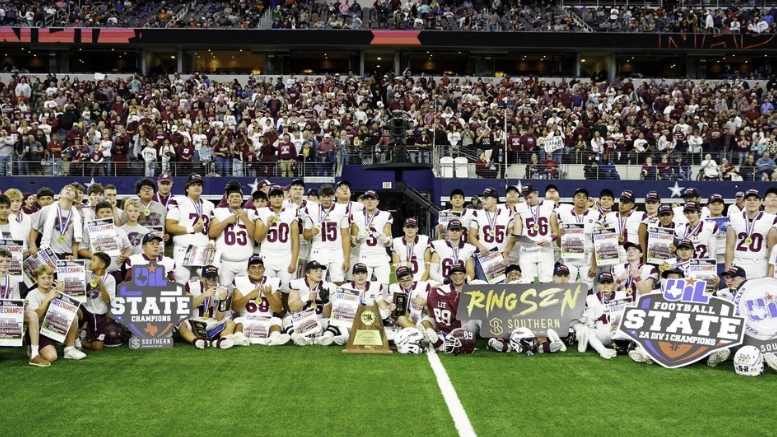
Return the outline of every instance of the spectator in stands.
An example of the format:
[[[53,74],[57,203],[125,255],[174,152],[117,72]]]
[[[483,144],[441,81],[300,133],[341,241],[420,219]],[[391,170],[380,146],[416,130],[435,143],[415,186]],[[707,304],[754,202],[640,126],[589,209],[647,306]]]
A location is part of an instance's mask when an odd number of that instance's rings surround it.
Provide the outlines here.
[[[599,166],[599,179],[605,179],[620,180],[620,176],[617,170],[615,165],[609,156],[602,160],[602,162]]]
[[[744,181],[750,181],[748,182],[756,181],[757,168],[754,156],[751,153],[741,165],[740,163],[739,173],[742,177]]]
[[[487,159],[486,161],[485,152],[480,152],[475,163],[476,173],[479,177],[486,178],[497,178],[498,171],[492,168],[490,163]]]
[[[719,169],[719,173],[722,177],[723,180],[742,180],[735,165],[728,160],[728,159],[724,157],[721,164]]]
[[[670,180],[672,176],[672,163],[669,162],[669,156],[665,154],[661,156],[661,161],[656,165],[658,174],[658,178],[662,180]]]
[[[717,164],[713,158],[712,160],[712,154],[706,154],[704,159],[701,163],[699,171],[702,173],[704,179],[706,180],[719,179],[721,172]]]
[[[657,167],[653,162],[652,157],[647,157],[644,163],[641,168],[641,179],[650,180],[657,180]]]
[[[679,154],[675,157],[675,161],[672,166],[670,180],[683,181],[690,180],[691,176],[691,171],[690,167],[687,162],[683,161],[683,155]]]
[[[775,172],[775,167],[777,167],[774,160],[770,157],[770,153],[766,150],[761,157],[756,162],[756,171],[760,176],[762,181],[777,181],[777,175]]]

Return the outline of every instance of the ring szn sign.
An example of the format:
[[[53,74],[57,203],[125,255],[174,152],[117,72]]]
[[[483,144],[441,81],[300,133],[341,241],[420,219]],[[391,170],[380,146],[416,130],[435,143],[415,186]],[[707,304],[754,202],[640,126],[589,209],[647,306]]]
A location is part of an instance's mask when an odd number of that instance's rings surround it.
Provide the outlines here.
[[[192,297],[185,295],[183,285],[168,281],[163,266],[152,263],[146,266],[133,266],[132,271],[133,275],[132,281],[120,284],[116,296],[111,303],[111,310],[115,319],[131,331],[133,335],[129,342],[131,349],[146,349],[169,348],[173,347],[172,333],[175,328],[191,314]]]

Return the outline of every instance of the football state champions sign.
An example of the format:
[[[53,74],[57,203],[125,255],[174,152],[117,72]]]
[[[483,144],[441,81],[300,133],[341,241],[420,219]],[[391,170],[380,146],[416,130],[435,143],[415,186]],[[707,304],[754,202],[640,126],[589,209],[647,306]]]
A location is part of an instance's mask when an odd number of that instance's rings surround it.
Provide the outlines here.
[[[772,352],[777,352],[777,278],[760,278],[745,281],[736,292],[734,303],[737,315],[744,317],[746,322],[744,344],[755,346],[763,353]]]
[[[132,332],[133,336],[129,341],[130,349],[146,349],[169,348],[173,347],[173,341],[172,337],[173,329],[190,315],[193,297],[185,295],[183,285],[168,281],[163,266],[152,263],[146,266],[132,266],[132,281],[123,283],[118,287],[117,294],[111,303],[111,310],[114,318]]]
[[[732,347],[742,344],[744,335],[744,319],[736,315],[734,303],[705,293],[706,282],[690,279],[668,279],[660,292],[652,293],[640,296],[634,306],[625,309],[620,330],[627,336],[642,346],[646,352],[654,361],[667,368],[676,368],[685,366],[700,360],[718,350]]]
[[[514,329],[524,327],[531,329],[537,336],[545,336],[547,329],[553,329],[560,333],[567,333],[572,320],[581,318],[585,305],[587,287],[581,283],[560,284],[547,283],[549,284],[469,284],[464,286],[457,311],[457,318],[464,320],[481,320],[481,336],[508,338]]]

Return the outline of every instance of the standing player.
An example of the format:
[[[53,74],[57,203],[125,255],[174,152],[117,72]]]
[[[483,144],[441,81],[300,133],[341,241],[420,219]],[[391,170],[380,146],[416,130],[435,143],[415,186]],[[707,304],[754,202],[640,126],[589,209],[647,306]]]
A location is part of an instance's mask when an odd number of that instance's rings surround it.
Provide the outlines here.
[[[689,239],[694,243],[695,253],[694,258],[704,259],[709,258],[716,259],[717,253],[717,237],[719,230],[715,224],[701,219],[701,206],[695,201],[685,203],[683,212],[688,222],[675,228],[675,238],[678,240]]]
[[[339,182],[335,186],[335,196],[336,200],[335,205],[335,211],[342,214],[350,220],[351,213],[360,213],[365,208],[363,203],[350,201],[351,195],[352,195],[349,182],[344,180]],[[350,259],[348,260],[350,267],[360,261],[358,246],[351,246],[350,252]],[[346,271],[346,276],[349,280],[352,278],[350,271]],[[348,244],[351,245],[350,235],[348,239]]]
[[[121,279],[121,268],[125,261],[133,252],[133,248],[125,231],[119,227],[115,225],[116,240],[118,245],[119,255],[111,257],[111,263],[106,268],[108,272],[115,278],[117,282]],[[108,201],[102,201],[94,206],[95,219],[109,219],[113,218],[113,207]],[[92,259],[91,244],[91,238],[86,225],[85,227],[82,241],[79,245],[79,249],[78,254],[82,259]]]
[[[155,228],[164,226],[166,221],[167,209],[164,205],[154,200],[157,192],[157,185],[151,178],[145,178],[136,182],[135,187],[135,191],[138,198],[140,214],[137,222],[144,227],[150,226]]]
[[[454,217],[460,221],[462,226],[461,241],[465,243],[469,242],[468,233],[472,221],[474,210],[465,208],[464,205],[466,200],[463,190],[457,188],[451,191],[450,200],[451,208],[440,212],[453,213]],[[443,225],[438,223],[435,228],[438,240],[442,239]]]
[[[78,244],[82,241],[83,223],[76,203],[77,193],[73,185],[67,185],[62,188],[58,201],[42,209],[36,214],[32,224],[29,241],[31,254],[36,255],[38,251],[35,242],[39,234],[42,235],[40,249],[45,249],[50,247],[59,259],[75,259],[78,251]]]
[[[432,254],[430,268],[430,278],[440,283],[449,276],[451,267],[461,262],[465,265],[465,268],[468,279],[471,280],[475,278],[475,273],[474,254],[478,248],[461,240],[461,235],[465,232],[462,222],[458,219],[449,220],[447,227],[448,235],[448,241],[436,240],[432,242]]]
[[[295,210],[297,215],[298,220],[297,224],[299,234],[303,233],[304,216],[305,210],[308,205],[314,206],[316,202],[305,200],[303,196],[305,192],[305,186],[302,179],[295,179],[290,184],[288,188],[289,199],[284,201],[283,207]],[[304,262],[310,260],[310,250],[311,246],[309,242],[303,238],[300,238],[299,245],[299,251],[298,258]]]
[[[727,240],[725,256],[725,270],[729,269],[733,264],[740,266],[747,272],[747,278],[754,279],[767,276],[768,270],[768,257],[777,238],[777,229],[773,228],[777,220],[774,215],[767,214],[759,210],[761,205],[761,200],[758,190],[750,189],[745,194],[745,211],[740,214],[730,215],[730,222],[727,232]]]
[[[173,184],[173,179],[171,174],[164,172],[160,174],[157,180],[158,189],[153,197],[154,201],[158,202],[167,209],[169,209],[174,197],[171,193]]]
[[[390,259],[385,249],[393,243],[391,228],[394,220],[390,212],[378,210],[379,199],[376,191],[370,190],[364,193],[364,210],[360,212],[352,212],[350,217],[352,246],[359,246],[360,262],[366,264],[370,271],[368,276],[374,275],[376,280],[384,285],[389,283],[390,269]]]
[[[283,189],[275,184],[270,190],[270,206],[258,211],[255,229],[254,240],[261,244],[261,255],[264,261],[268,276],[281,278],[282,287],[286,287],[292,279],[297,267],[297,263],[299,252],[299,230],[296,213],[294,209],[283,208]]]
[[[237,276],[234,281],[232,308],[237,314],[235,332],[231,339],[235,344],[248,345],[248,339],[243,333],[244,325],[248,316],[257,316],[265,320],[268,327],[267,332],[267,337],[259,343],[273,346],[286,344],[291,339],[288,335],[282,333],[282,326],[281,319],[275,316],[283,311],[280,289],[281,285],[279,278],[265,276],[264,262],[260,256],[254,255],[247,260],[247,275]]]
[[[414,280],[419,281],[425,281],[429,279],[429,268],[432,256],[432,251],[430,241],[428,236],[418,234],[418,224],[416,219],[412,218],[407,218],[404,222],[403,230],[405,235],[393,239],[392,254],[392,263],[395,268],[401,265],[405,265],[412,271]]]
[[[512,212],[499,206],[499,194],[495,188],[486,188],[481,194],[483,206],[481,210],[474,211],[468,238],[470,244],[476,247],[481,255],[487,255],[492,252],[499,251],[505,258],[509,257],[509,250],[504,251],[508,244],[510,225],[512,221]],[[476,278],[486,281],[486,276],[476,256],[475,257]]]
[[[619,247],[619,262],[626,263],[626,252],[623,245],[628,241],[639,244],[639,231],[641,223],[647,219],[647,214],[643,212],[639,212],[635,210],[635,196],[632,190],[624,190],[621,195],[617,212],[606,215],[606,222],[608,227],[614,228],[618,235]]]
[[[243,199],[242,188],[239,182],[234,180],[228,182],[225,188],[227,207],[215,208],[213,212],[213,218],[209,227],[208,234],[211,239],[215,239],[215,248],[221,252],[221,265],[219,269],[219,283],[223,286],[231,285],[236,275],[244,274],[247,269],[247,260],[253,253],[253,244],[256,216],[253,210],[242,208]]]
[[[234,345],[230,337],[234,333],[235,323],[229,319],[228,309],[223,307],[222,302],[228,299],[228,290],[224,287],[218,285],[219,270],[214,266],[209,265],[202,268],[202,275],[198,280],[190,281],[185,284],[185,294],[193,296],[192,307],[192,316],[179,325],[177,333],[185,340],[199,349],[204,349],[211,346],[221,349],[229,349]],[[204,323],[208,334],[204,337],[196,335],[192,327],[193,322]]]
[[[730,220],[730,216],[724,216],[723,212],[725,208],[725,202],[723,196],[719,194],[712,194],[708,201],[707,207],[710,214],[705,220],[716,226],[719,232],[716,234],[715,245],[716,260],[718,265],[718,272],[722,272],[725,265],[725,258],[727,234],[727,230]]]
[[[166,231],[173,236],[174,249],[173,256],[176,267],[175,275],[177,283],[187,283],[196,269],[183,265],[188,246],[205,247],[213,248],[215,244],[208,238],[208,228],[213,216],[213,204],[201,198],[204,184],[202,176],[193,172],[187,178],[185,185],[185,196],[176,196],[170,203],[165,226]]]
[[[558,212],[558,219],[560,227],[559,235],[563,236],[565,226],[583,226],[584,241],[583,254],[582,258],[569,258],[562,255],[562,262],[570,269],[571,282],[576,282],[579,274],[579,280],[586,285],[589,289],[593,289],[594,278],[596,274],[596,261],[594,256],[593,231],[599,228],[604,218],[598,211],[588,208],[589,194],[588,190],[584,188],[577,188],[573,195],[573,208]]]
[[[542,283],[548,283],[552,281],[555,258],[553,246],[559,235],[558,219],[552,202],[541,201],[538,196],[538,192],[532,185],[526,185],[522,187],[526,201],[519,210],[518,217],[513,226],[512,234],[525,236],[532,240],[535,244],[523,244],[520,251],[519,264],[524,276],[531,280],[537,276]],[[507,244],[505,255],[509,253],[516,241],[513,237]]]
[[[318,191],[320,203],[307,203],[303,214],[304,220],[304,229],[303,233],[304,239],[311,242],[310,259],[328,267],[329,280],[339,285],[343,283],[349,267],[351,249],[348,216],[345,212],[345,208],[339,208],[333,203],[335,191],[331,185],[322,185]]]
[[[124,203],[124,216],[126,219],[125,223],[120,227],[127,235],[127,237],[132,247],[132,254],[137,254],[142,253],[141,240],[144,235],[149,232],[149,229],[139,224],[138,220],[141,214],[139,200],[131,199],[127,199]]]

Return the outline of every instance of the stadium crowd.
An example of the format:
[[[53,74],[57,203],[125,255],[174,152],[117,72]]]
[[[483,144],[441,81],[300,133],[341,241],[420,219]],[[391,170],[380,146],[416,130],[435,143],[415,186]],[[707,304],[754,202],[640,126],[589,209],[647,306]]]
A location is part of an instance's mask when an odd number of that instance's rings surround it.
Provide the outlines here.
[[[393,233],[394,215],[380,208],[380,193],[368,189],[355,202],[348,181],[310,188],[299,178],[283,188],[263,179],[247,193],[238,181],[227,182],[222,199],[216,204],[202,198],[203,176],[192,172],[182,187],[175,187],[170,174],[137,180],[133,193],[118,193],[114,185],[69,183],[57,193],[46,187],[33,194],[5,185],[0,196],[0,281],[4,281],[3,298],[27,298],[26,320],[30,325],[30,364],[45,367],[57,359],[56,344],[49,337],[36,335],[50,303],[66,289],[47,260],[86,260],[80,308],[64,339],[64,359],[84,359],[83,349],[98,351],[122,343],[122,330],[111,320],[110,307],[118,283],[134,280],[133,269],[154,264],[194,297],[190,318],[175,328],[180,339],[201,348],[256,344],[275,346],[292,341],[298,346],[345,344],[349,337],[349,326],[332,322],[345,311],[341,286],[358,293],[360,303],[379,306],[380,316],[401,353],[420,353],[427,344],[455,353],[471,353],[479,321],[457,318],[458,297],[465,283],[581,283],[591,291],[581,318],[573,321],[570,335],[547,330],[547,338],[537,338],[529,328],[516,329],[508,340],[490,339],[488,348],[501,352],[560,352],[577,341],[580,352],[590,347],[606,360],[625,353],[638,362],[650,362],[650,356],[614,334],[604,313],[607,301],[632,299],[655,291],[667,279],[687,278],[704,279],[712,293],[731,300],[745,280],[777,276],[777,188],[743,190],[728,206],[721,195],[685,188],[681,203],[673,205],[654,191],[644,192],[645,206],[637,206],[635,192],[604,189],[595,198],[584,187],[573,190],[570,203],[560,201],[562,194],[554,184],[509,186],[503,195],[493,187],[474,194],[455,188],[439,223],[424,233],[417,218],[404,218],[400,234]],[[720,350],[708,358],[712,367],[728,359],[729,350]],[[12,260],[25,268],[11,273]],[[610,244],[594,236],[610,233]],[[653,239],[658,232],[669,236],[661,242]],[[465,205],[466,197],[474,195],[471,205]],[[116,250],[111,256],[100,248]],[[711,266],[702,273],[698,265]]]
[[[40,79],[14,75],[8,84],[0,83],[0,175],[143,175],[151,177],[164,172],[230,176],[277,176],[332,175],[336,161],[358,165],[388,151],[395,140],[387,125],[396,112],[410,122],[406,140],[412,160],[430,161],[432,148],[442,156],[464,156],[477,165],[482,177],[496,177],[512,165],[526,166],[527,177],[559,177],[559,165],[584,163],[587,177],[617,178],[617,165],[640,165],[644,179],[689,179],[689,166],[704,164],[705,179],[773,180],[777,116],[774,112],[776,79],[762,84],[740,80],[705,81],[649,79],[639,83],[629,79],[598,82],[573,78],[553,81],[535,77],[491,80],[482,78],[411,76],[408,70],[405,75],[327,75],[323,77],[248,77],[245,82],[218,83],[201,74],[115,77],[90,81],[51,75]]]

